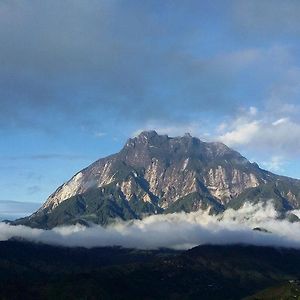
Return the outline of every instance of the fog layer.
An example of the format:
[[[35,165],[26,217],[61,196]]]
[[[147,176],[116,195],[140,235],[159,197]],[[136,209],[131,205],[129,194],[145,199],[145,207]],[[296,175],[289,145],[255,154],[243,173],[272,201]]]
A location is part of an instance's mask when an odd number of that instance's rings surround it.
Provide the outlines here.
[[[51,230],[34,229],[24,226],[14,226],[4,223],[0,223],[0,240],[3,241],[16,237],[35,242],[40,242],[48,244],[74,247],[79,246],[87,248],[105,246],[118,246],[142,249],[155,249],[163,247],[178,249],[188,249],[198,245],[209,244],[236,244],[236,243],[300,248],[300,222],[291,223],[286,220],[279,219],[271,201],[266,205],[259,204],[255,205],[246,204],[240,209],[236,211],[231,209],[226,210],[222,215],[210,216],[207,211],[200,211],[189,213],[181,213],[162,215],[155,215],[147,217],[142,220],[135,220],[127,222],[119,221],[106,227],[95,225],[88,227],[80,225],[57,227]],[[252,230],[257,227],[262,228],[270,232]],[[299,215],[299,211],[294,211],[294,213]]]

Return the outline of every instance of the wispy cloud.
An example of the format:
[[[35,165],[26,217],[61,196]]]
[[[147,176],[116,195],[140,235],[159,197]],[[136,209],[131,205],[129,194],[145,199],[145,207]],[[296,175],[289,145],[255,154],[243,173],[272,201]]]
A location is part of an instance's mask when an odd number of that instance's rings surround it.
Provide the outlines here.
[[[5,160],[13,160],[11,161],[18,160],[78,160],[87,159],[88,157],[83,155],[71,154],[48,153],[47,153],[45,154],[26,155],[14,156],[0,156],[0,159]]]
[[[284,157],[280,156],[272,156],[269,161],[262,162],[262,166],[269,170],[273,172],[279,172],[283,171],[283,166],[285,165],[286,161],[286,159]]]
[[[107,133],[105,132],[97,131],[99,132],[95,132],[94,135],[96,138],[101,138],[107,135]]]
[[[0,200],[0,218],[5,219],[14,219],[22,217],[28,215],[32,214],[35,211],[40,207],[41,203],[33,202],[24,202],[8,200]]]

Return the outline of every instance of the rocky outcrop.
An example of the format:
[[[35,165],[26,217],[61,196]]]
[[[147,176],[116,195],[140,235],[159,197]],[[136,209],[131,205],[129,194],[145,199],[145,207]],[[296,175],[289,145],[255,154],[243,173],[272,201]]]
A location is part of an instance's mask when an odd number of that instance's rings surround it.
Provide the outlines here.
[[[252,187],[256,187],[260,184],[259,180],[256,175],[250,172],[244,172],[234,168],[228,171],[223,166],[218,166],[215,169],[211,168],[208,172],[204,179],[207,187],[213,196],[217,198],[224,204],[228,203],[231,199],[241,194],[244,190]]]

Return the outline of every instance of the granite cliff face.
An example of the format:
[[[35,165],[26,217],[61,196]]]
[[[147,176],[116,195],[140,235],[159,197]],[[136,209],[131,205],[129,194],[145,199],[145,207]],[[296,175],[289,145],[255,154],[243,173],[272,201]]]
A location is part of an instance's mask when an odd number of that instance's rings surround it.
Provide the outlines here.
[[[286,211],[290,209],[300,207],[300,182],[294,179],[278,176],[262,169],[255,163],[251,163],[237,152],[220,143],[207,143],[187,134],[182,137],[171,138],[166,135],[159,135],[154,131],[148,131],[128,140],[126,144],[120,152],[97,161],[78,173],[54,192],[40,209],[30,217],[18,220],[14,223],[28,225],[34,227],[50,228],[58,225],[67,224],[92,222],[105,224],[116,218],[124,219],[141,218],[145,215],[169,212],[188,211],[194,211],[200,208],[209,209],[211,213],[217,213],[229,207],[239,208],[245,201],[259,202],[273,199],[280,211]]]

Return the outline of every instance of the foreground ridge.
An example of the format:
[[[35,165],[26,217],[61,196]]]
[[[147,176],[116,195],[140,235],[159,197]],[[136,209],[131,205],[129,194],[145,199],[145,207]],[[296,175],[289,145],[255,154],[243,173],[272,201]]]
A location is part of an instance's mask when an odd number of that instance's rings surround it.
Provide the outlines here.
[[[126,249],[117,247],[97,248],[90,249],[57,247],[17,241],[0,242],[1,281],[0,286],[2,299],[141,299],[242,299],[247,296],[255,294],[259,291],[268,288],[272,288],[256,295],[248,299],[293,299],[300,295],[296,278],[300,278],[300,251],[291,249],[277,249],[269,247],[246,246],[234,245],[214,246],[210,245],[200,246],[187,251],[175,251],[166,249],[154,250],[146,250]]]

